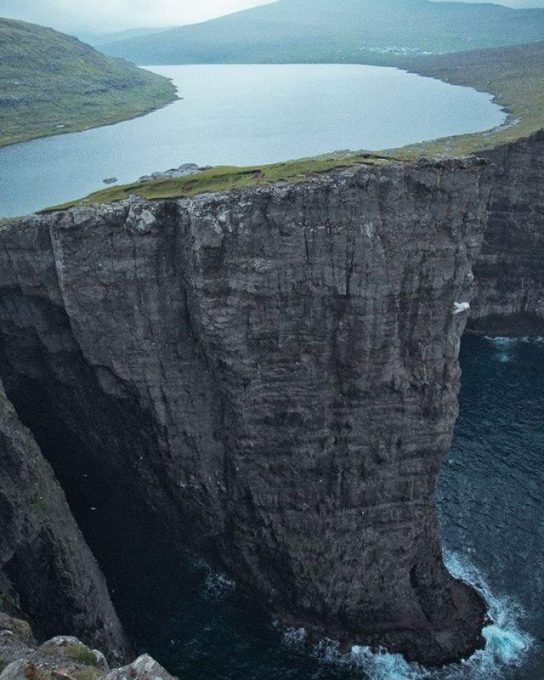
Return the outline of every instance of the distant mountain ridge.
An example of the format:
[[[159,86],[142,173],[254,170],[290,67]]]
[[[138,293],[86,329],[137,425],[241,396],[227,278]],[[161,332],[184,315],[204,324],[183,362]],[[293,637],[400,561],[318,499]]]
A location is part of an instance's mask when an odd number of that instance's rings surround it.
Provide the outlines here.
[[[176,99],[175,87],[166,79],[121,60],[108,57],[73,37],[48,28],[20,21],[0,18],[0,146],[42,136],[84,129],[115,122],[148,112]]]
[[[288,0],[278,0],[268,5],[260,6],[199,24],[190,25],[132,39],[119,40],[101,45],[103,52],[142,64],[210,63],[268,63],[313,62],[392,63],[401,55],[429,53],[434,54],[533,42],[544,39],[544,9],[512,9],[500,5],[453,2],[432,2],[428,0]]]

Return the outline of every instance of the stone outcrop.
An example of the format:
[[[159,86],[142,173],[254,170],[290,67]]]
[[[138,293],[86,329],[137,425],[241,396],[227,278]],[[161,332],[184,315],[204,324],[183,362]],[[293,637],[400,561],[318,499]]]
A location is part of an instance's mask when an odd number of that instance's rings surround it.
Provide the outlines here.
[[[347,168],[298,185],[278,185],[186,199],[149,202],[140,199],[30,218],[0,232],[0,371],[10,398],[48,456],[54,452],[56,472],[87,459],[134,494],[144,512],[163,519],[170,539],[186,543],[225,570],[285,621],[344,641],[382,645],[425,663],[442,663],[465,656],[480,645],[485,606],[478,595],[448,574],[442,562],[434,503],[435,478],[452,436],[459,383],[458,350],[472,293],[472,267],[481,248],[489,191],[485,165],[475,159]]]
[[[101,645],[111,658],[120,660],[125,657],[127,646],[122,629],[111,603],[105,581],[72,516],[63,493],[32,435],[20,422],[0,383],[0,609],[16,614],[24,614],[32,620],[37,636],[43,639],[60,630],[75,632],[91,643]],[[0,629],[4,617],[0,612]]]
[[[148,655],[142,655],[125,667],[111,669],[103,653],[86,645],[77,638],[70,636],[57,636],[39,645],[35,640],[29,625],[24,621],[0,614],[0,680],[175,680],[170,674]]]

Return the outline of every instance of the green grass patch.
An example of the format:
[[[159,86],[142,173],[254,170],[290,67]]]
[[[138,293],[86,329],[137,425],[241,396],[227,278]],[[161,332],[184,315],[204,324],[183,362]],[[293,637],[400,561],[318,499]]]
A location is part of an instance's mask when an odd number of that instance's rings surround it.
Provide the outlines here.
[[[228,191],[250,186],[264,186],[279,182],[299,183],[320,175],[333,169],[362,164],[374,166],[388,165],[394,162],[393,158],[363,153],[359,154],[342,153],[266,165],[249,167],[219,166],[188,177],[158,179],[107,188],[94,193],[84,198],[40,211],[44,213],[71,208],[118,201],[134,194],[147,199],[170,199],[193,196],[204,193]]]
[[[92,667],[98,667],[98,660],[94,652],[81,642],[73,642],[63,641],[62,644],[51,644],[50,646],[46,644],[40,647],[40,651],[51,656],[62,656],[82,665]]]
[[[100,669],[93,667],[90,667],[76,671],[71,674],[75,680],[97,680],[105,675]]]
[[[98,666],[98,661],[95,654],[87,646],[82,643],[70,643],[63,648],[63,650],[65,655],[71,659],[83,665],[95,667]]]

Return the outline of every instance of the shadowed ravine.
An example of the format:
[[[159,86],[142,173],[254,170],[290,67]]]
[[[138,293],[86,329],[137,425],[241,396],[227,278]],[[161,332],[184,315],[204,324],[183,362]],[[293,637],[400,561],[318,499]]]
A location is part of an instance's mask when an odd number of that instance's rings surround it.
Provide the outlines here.
[[[542,332],[541,248],[543,135],[489,153],[488,162],[471,159],[343,169],[297,185],[275,185],[179,200],[147,201],[138,199],[30,218],[0,231],[0,372],[8,395],[54,467],[85,530],[85,513],[92,511],[92,485],[82,510],[79,478],[102,479],[129,519],[118,524],[121,532],[144,522],[162,555],[175,555],[179,546],[190,545],[284,623],[349,643],[380,646],[427,664],[440,664],[466,657],[483,644],[484,602],[474,590],[451,576],[443,565],[434,497],[437,473],[451,442],[458,406],[460,340],[473,302],[472,328],[479,332]],[[107,574],[119,551],[90,534],[87,538]]]

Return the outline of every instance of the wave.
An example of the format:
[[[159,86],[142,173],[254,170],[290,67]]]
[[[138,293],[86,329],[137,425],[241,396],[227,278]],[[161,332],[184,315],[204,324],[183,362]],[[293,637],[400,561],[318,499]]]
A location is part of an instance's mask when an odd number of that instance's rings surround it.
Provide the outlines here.
[[[476,652],[468,659],[441,669],[430,669],[414,663],[409,663],[400,655],[380,651],[376,652],[365,646],[354,646],[349,654],[341,654],[337,643],[326,640],[313,646],[312,655],[325,663],[347,667],[360,672],[362,678],[374,680],[498,680],[508,677],[509,672],[522,664],[533,644],[531,636],[521,630],[519,623],[524,615],[522,607],[510,597],[498,597],[493,594],[481,572],[466,560],[455,553],[446,553],[443,558],[451,574],[469,584],[481,593],[489,607],[489,615],[493,623],[484,628],[485,648]],[[305,643],[305,629],[288,630],[284,636],[286,644],[299,647]]]

